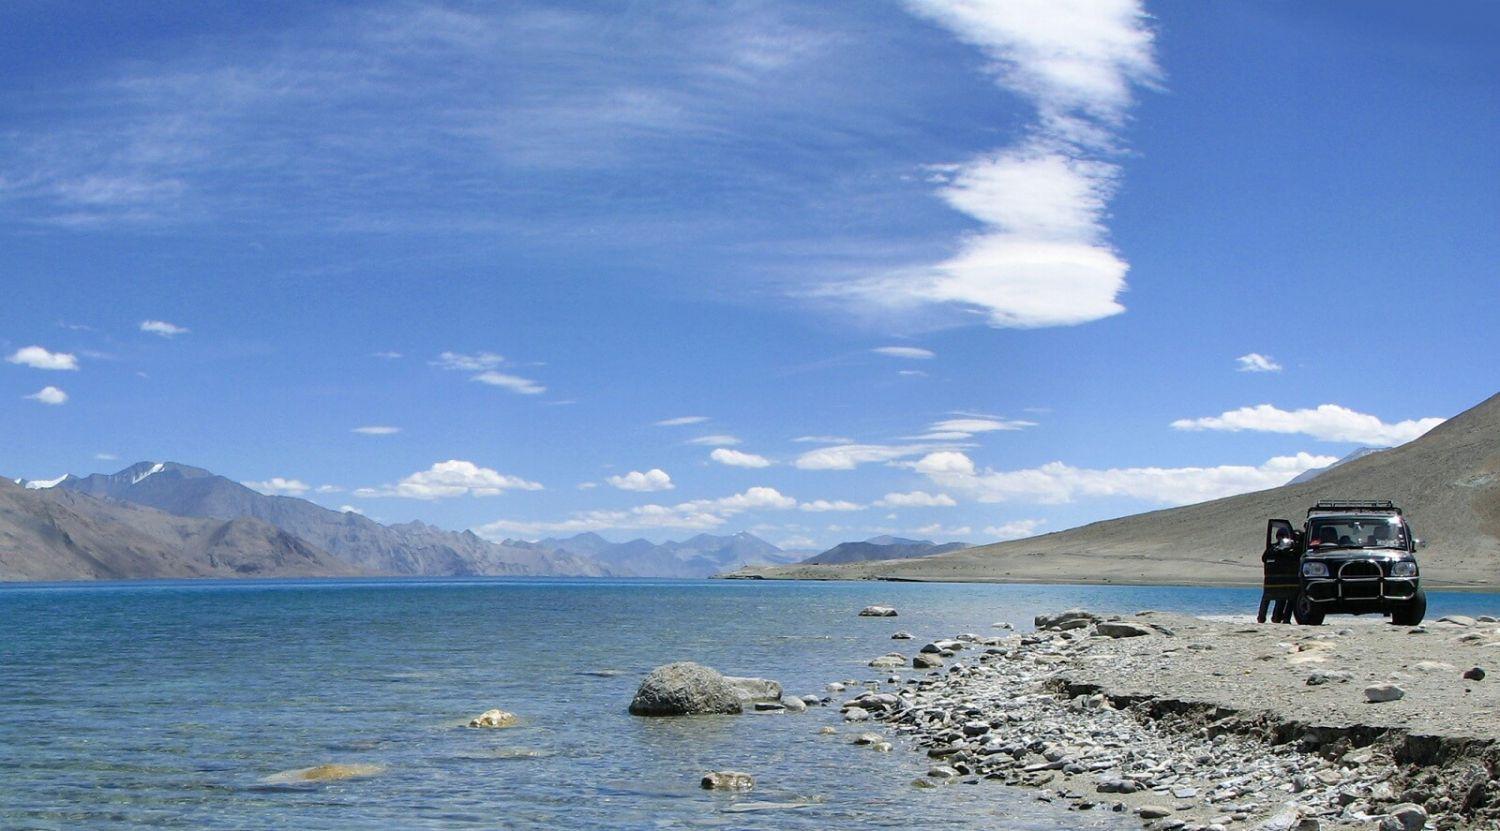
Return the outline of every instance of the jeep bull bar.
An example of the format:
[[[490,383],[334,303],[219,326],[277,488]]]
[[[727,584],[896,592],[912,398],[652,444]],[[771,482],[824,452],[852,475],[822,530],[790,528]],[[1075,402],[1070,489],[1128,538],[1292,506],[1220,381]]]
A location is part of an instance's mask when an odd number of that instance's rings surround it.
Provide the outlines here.
[[[1325,578],[1303,578],[1303,592],[1307,599],[1314,603],[1405,601],[1413,599],[1417,589],[1417,577],[1388,578],[1379,562],[1368,560],[1352,560],[1339,565],[1336,571]]]

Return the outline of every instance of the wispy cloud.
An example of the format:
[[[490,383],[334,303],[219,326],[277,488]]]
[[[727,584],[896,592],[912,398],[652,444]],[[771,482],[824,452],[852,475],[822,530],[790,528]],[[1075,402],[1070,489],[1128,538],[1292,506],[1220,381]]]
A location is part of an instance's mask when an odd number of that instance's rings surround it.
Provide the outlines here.
[[[665,427],[686,426],[706,422],[710,419],[705,416],[683,416],[681,417],[669,418],[655,422],[655,426]]]
[[[170,338],[189,333],[191,329],[161,320],[148,319],[143,321],[139,324],[139,331],[154,334],[166,338]]]
[[[75,371],[80,368],[75,354],[60,352],[52,352],[40,346],[33,345],[18,349],[6,358],[8,362],[37,369]]]
[[[928,443],[898,445],[874,444],[847,444],[831,446],[808,451],[798,456],[792,463],[798,470],[852,470],[863,464],[889,462],[934,451],[942,446]]]
[[[577,512],[568,519],[554,522],[514,520],[498,520],[475,529],[478,533],[492,539],[498,539],[508,534],[538,535],[553,533],[577,533],[596,530],[659,528],[698,530],[709,530],[724,524],[730,517],[751,511],[796,509],[797,501],[770,487],[752,487],[743,492],[716,499],[701,499],[670,505],[649,504],[625,510],[596,510]]]
[[[844,436],[826,435],[803,435],[791,440],[796,443],[831,444],[854,444],[853,439]]]
[[[1248,431],[1306,435],[1326,441],[1349,442],[1381,447],[1393,446],[1415,439],[1443,422],[1443,418],[1431,417],[1388,424],[1376,417],[1333,404],[1324,404],[1315,408],[1290,411],[1279,409],[1268,403],[1225,412],[1218,416],[1176,420],[1170,425],[1175,429],[1189,431]]]
[[[450,460],[433,464],[429,469],[411,474],[396,484],[356,489],[352,494],[357,497],[394,497],[429,500],[462,496],[496,496],[508,490],[543,490],[542,484],[480,466],[465,460]]]
[[[1236,358],[1240,372],[1279,372],[1284,368],[1269,356],[1253,352]]]
[[[740,444],[741,440],[736,436],[725,434],[715,434],[697,437],[689,440],[685,443],[692,445],[715,447],[728,447]]]
[[[721,447],[712,451],[709,456],[711,460],[727,466],[747,468],[764,468],[771,465],[771,461],[765,457],[755,454]]]
[[[650,492],[670,490],[676,488],[669,474],[658,468],[654,468],[647,471],[631,471],[623,475],[610,476],[606,478],[607,483],[616,488],[622,490],[636,492]]]
[[[998,541],[1026,538],[1034,535],[1046,524],[1045,520],[1035,519],[1022,519],[984,528],[982,532]]]
[[[68,394],[57,387],[49,385],[34,393],[24,396],[24,398],[48,405],[61,405],[65,403],[69,400]]]
[[[471,380],[488,385],[499,387],[521,394],[534,395],[546,392],[546,387],[530,379],[522,377],[491,370],[476,374]]]
[[[364,426],[353,428],[351,432],[363,435],[376,436],[386,436],[396,434],[400,432],[400,428],[393,426],[374,425],[372,426]]]
[[[942,493],[934,494],[919,490],[905,493],[888,493],[874,504],[880,507],[899,508],[916,507],[920,508],[933,507],[953,507],[958,504],[952,497]]]
[[[1115,136],[1132,103],[1133,87],[1153,84],[1159,76],[1146,14],[1138,0],[928,0],[906,4],[912,13],[936,23],[988,57],[997,84],[1031,102],[1037,114],[1025,138],[1012,145],[959,164],[934,166],[931,173],[943,182],[937,196],[978,225],[948,259],[825,288],[827,294],[854,298],[899,311],[941,306],[977,313],[992,326],[1023,328],[1079,324],[1118,314],[1128,266],[1109,244],[1105,218],[1120,177]]]
[[[300,480],[292,478],[273,477],[263,481],[246,481],[241,483],[252,489],[268,495],[300,496],[310,490],[311,486]]]
[[[911,468],[941,487],[963,494],[979,502],[1023,502],[1035,504],[1060,504],[1086,497],[1129,497],[1155,504],[1180,505],[1279,486],[1297,474],[1334,463],[1336,457],[1299,453],[1294,456],[1277,456],[1260,465],[1231,465],[1169,468],[1151,467],[1096,469],[1078,468],[1057,461],[1033,468],[1005,471],[978,468],[966,454],[956,451],[938,451],[910,464]]]
[[[400,359],[404,357],[402,353],[395,351],[388,351],[379,351],[371,354],[371,357],[387,360],[393,360]]]
[[[871,349],[875,353],[890,357],[923,360],[935,358],[936,353],[924,348],[900,346],[888,346]]]
[[[800,503],[798,507],[801,511],[818,513],[827,512],[850,512],[864,510],[866,506],[846,500],[833,500],[819,499]]]
[[[490,352],[480,352],[472,354],[468,354],[445,351],[429,364],[443,369],[461,371],[470,371],[475,372],[492,369],[499,366],[505,362],[504,356]]]

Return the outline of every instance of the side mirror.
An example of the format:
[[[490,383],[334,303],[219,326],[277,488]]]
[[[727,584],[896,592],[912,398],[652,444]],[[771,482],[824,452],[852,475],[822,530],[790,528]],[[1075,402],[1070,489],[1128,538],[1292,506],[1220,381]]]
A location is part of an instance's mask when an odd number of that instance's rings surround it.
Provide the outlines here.
[[[1415,540],[1415,544],[1416,548],[1421,549],[1425,549],[1427,546],[1427,541],[1423,539],[1419,538]]]

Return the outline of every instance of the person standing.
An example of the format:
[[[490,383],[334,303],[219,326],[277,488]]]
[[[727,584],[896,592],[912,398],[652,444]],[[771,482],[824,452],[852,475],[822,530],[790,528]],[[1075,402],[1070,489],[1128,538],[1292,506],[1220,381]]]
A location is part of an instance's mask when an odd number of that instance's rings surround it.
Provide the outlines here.
[[[1257,614],[1257,622],[1262,623],[1266,622],[1268,607],[1271,607],[1271,619],[1273,623],[1289,623],[1292,604],[1300,587],[1299,582],[1300,556],[1290,531],[1286,529],[1277,529],[1275,540],[1263,551],[1263,591]]]

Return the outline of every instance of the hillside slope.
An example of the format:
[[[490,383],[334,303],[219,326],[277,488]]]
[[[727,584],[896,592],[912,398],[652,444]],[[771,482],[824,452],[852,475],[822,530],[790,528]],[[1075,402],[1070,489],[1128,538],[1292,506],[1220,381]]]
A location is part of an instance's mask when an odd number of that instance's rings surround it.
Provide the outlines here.
[[[882,536],[863,541],[844,542],[803,561],[806,565],[826,565],[927,557],[962,549],[968,547],[967,543],[958,542],[938,544],[928,540],[915,540],[886,536]]]
[[[827,566],[795,566],[742,572],[742,576],[821,579],[887,579],[1042,582],[1097,582],[1189,585],[1258,584],[1266,519],[1280,516],[1300,523],[1308,506],[1322,498],[1386,498],[1402,506],[1420,538],[1430,544],[1418,554],[1428,585],[1461,588],[1500,588],[1500,398],[1497,394],[1409,443],[1336,466],[1310,481],[1222,499],[1099,522],[1064,531],[919,559]]]

